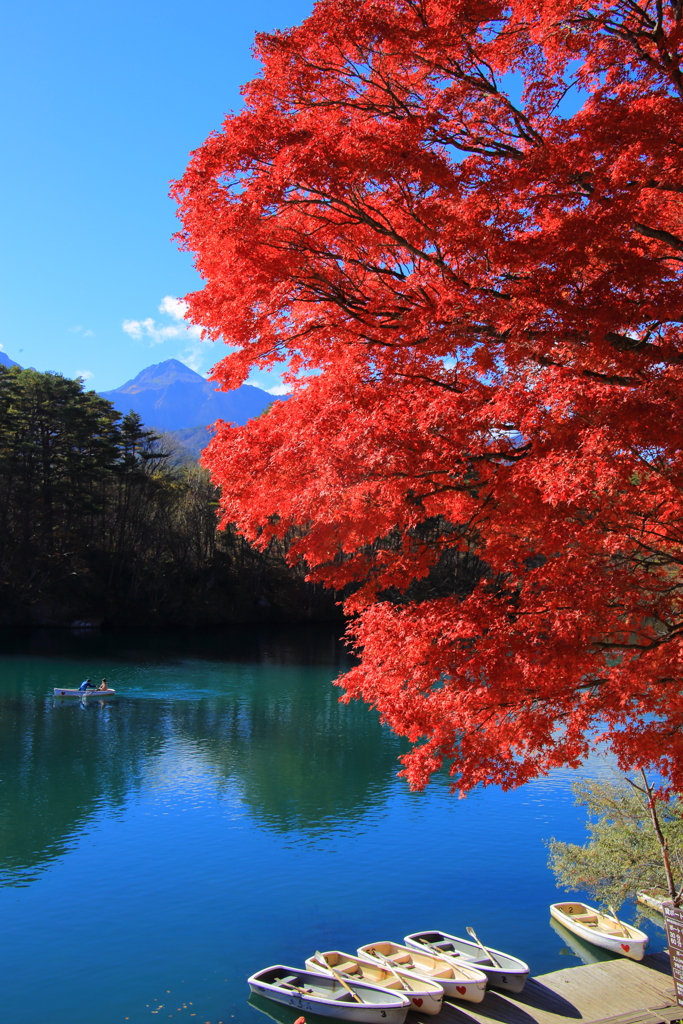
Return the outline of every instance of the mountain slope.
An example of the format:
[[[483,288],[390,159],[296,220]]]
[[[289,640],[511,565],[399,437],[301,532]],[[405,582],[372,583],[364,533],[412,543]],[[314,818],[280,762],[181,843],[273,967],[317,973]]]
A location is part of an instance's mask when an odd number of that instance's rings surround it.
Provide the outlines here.
[[[132,380],[114,390],[100,393],[102,397],[110,400],[119,411],[125,414],[132,410],[138,413],[147,427],[168,431],[173,431],[208,425],[219,419],[241,425],[260,414],[275,399],[269,393],[250,385],[244,385],[230,392],[217,392],[214,385],[176,359],[170,359],[147,367]]]
[[[0,364],[1,364],[7,367],[16,366],[21,365],[12,360],[2,351],[0,351]]]

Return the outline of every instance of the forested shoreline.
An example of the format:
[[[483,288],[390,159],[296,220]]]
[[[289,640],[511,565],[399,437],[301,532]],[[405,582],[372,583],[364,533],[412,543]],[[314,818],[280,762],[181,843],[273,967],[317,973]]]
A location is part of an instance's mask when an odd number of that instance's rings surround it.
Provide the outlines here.
[[[219,496],[206,471],[167,438],[145,428],[136,414],[121,416],[108,401],[83,388],[83,382],[56,374],[0,366],[0,625],[142,624],[195,626],[259,620],[312,621],[341,617],[333,593],[305,582],[305,568],[287,566],[285,545],[272,542],[264,553],[256,551],[232,529],[217,531],[215,522]]]

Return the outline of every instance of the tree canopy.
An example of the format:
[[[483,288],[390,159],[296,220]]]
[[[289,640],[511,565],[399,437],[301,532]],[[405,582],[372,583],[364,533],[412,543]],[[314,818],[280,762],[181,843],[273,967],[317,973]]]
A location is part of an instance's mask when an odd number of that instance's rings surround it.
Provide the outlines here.
[[[582,780],[573,786],[577,804],[586,808],[591,818],[588,825],[589,841],[583,845],[567,843],[553,839],[549,842],[550,863],[560,885],[571,890],[587,891],[596,899],[619,906],[627,899],[633,899],[640,890],[661,890],[662,898],[668,899],[668,878],[662,859],[662,850],[656,834],[648,801],[638,789],[625,783],[617,784],[607,782]],[[683,873],[683,809],[680,800],[655,799],[653,803],[672,869],[674,890],[679,898]]]
[[[385,722],[416,744],[404,761],[409,782],[419,789],[445,761],[462,791],[483,782],[514,786],[557,765],[578,766],[598,736],[612,748],[623,770],[648,765],[683,790],[682,597],[683,520],[682,319],[683,10],[679,0],[321,0],[300,27],[256,38],[262,73],[244,89],[245,105],[198,149],[174,190],[183,223],[182,244],[193,253],[206,285],[189,298],[191,320],[233,348],[213,374],[226,389],[242,384],[253,367],[282,367],[292,398],[241,429],[221,425],[204,459],[223,490],[222,515],[258,544],[300,528],[291,558],[305,558],[314,578],[344,591],[362,663],[341,680],[347,696],[377,706]]]

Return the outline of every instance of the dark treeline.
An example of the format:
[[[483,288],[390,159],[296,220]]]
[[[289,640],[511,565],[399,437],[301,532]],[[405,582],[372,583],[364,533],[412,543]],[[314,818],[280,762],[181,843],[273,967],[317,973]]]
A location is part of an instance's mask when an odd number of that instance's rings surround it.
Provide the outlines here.
[[[232,530],[216,531],[217,492],[204,470],[165,439],[144,428],[136,413],[121,417],[111,403],[83,389],[82,382],[51,373],[0,367],[0,622],[59,624],[99,621],[115,623],[206,624],[266,618],[300,620],[329,618],[338,615],[332,594],[305,583],[303,570],[287,567],[284,548],[273,544],[265,553],[257,552]]]

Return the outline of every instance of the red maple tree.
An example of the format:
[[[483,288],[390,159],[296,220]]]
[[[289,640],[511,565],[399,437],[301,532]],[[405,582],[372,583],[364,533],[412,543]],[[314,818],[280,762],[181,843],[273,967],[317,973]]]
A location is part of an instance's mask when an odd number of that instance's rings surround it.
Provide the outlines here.
[[[462,791],[481,783],[518,784],[557,765],[579,766],[599,736],[612,747],[622,768],[654,767],[683,791],[682,599],[683,519],[683,289],[683,105],[681,0],[320,0],[301,27],[256,39],[263,72],[244,89],[245,105],[197,150],[175,192],[183,223],[183,238],[207,284],[189,298],[191,319],[232,348],[212,377],[227,389],[242,384],[252,369],[284,365],[292,396],[243,428],[221,425],[204,458],[223,490],[222,515],[257,543],[298,530],[291,557],[306,558],[314,577],[345,591],[361,663],[342,679],[347,699],[362,698],[414,745],[404,764],[411,785],[420,789],[445,761]]]

